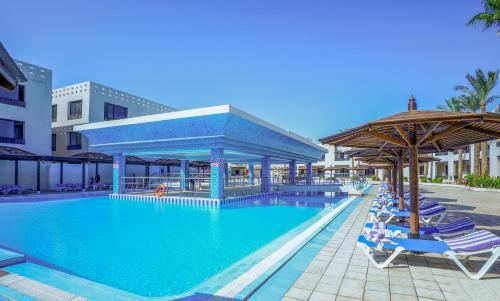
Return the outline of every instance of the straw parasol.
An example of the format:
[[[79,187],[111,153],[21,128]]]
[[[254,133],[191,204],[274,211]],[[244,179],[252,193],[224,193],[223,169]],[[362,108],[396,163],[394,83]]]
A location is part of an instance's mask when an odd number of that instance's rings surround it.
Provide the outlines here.
[[[412,235],[419,235],[418,194],[418,153],[432,153],[452,150],[462,146],[500,138],[500,114],[487,112],[483,113],[417,110],[416,98],[411,97],[408,102],[408,111],[396,114],[361,125],[327,137],[319,139],[324,144],[377,150],[382,153],[390,153],[397,155],[398,163],[402,165],[403,156],[409,156],[410,180],[409,184],[411,197],[410,206],[410,226]],[[402,184],[399,189],[402,191]]]

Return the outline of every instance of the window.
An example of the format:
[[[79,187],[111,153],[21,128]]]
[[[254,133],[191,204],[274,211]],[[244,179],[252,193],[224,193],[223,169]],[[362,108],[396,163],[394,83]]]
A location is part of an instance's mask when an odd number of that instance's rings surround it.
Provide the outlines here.
[[[52,105],[52,122],[56,122],[57,120],[57,105]]]
[[[13,91],[9,91],[4,89],[0,89],[0,103],[16,106],[23,107],[25,107],[25,86],[21,85],[18,85]]]
[[[345,153],[340,151],[336,151],[335,154],[335,160],[338,161],[343,161],[347,160],[347,157]]]
[[[419,175],[424,175],[425,167],[422,165],[420,165],[419,168]]]
[[[51,144],[52,146],[52,151],[56,151],[56,143],[57,139],[56,136],[57,138],[56,134],[52,134],[52,138],[51,136],[52,140]]]
[[[82,137],[80,133],[76,132],[69,132],[68,135],[68,141],[67,150],[77,150],[82,148]]]
[[[69,102],[68,113],[68,120],[78,119],[82,117],[82,100],[77,100],[79,101],[75,101]]]
[[[127,118],[127,115],[128,109],[125,107],[120,106],[108,103],[104,103],[104,119],[107,120],[113,120]]]
[[[25,144],[24,135],[24,122],[20,121],[10,120],[4,119],[0,119],[0,143],[24,144]]]
[[[19,85],[18,88],[18,99],[20,102],[24,102],[25,100],[25,86],[23,85]]]

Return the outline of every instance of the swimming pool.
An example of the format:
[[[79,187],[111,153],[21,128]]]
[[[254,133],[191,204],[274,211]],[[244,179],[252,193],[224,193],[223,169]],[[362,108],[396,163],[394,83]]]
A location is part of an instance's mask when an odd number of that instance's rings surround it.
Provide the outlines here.
[[[218,208],[205,208],[121,200],[112,200],[106,197],[44,202],[0,204],[0,223],[5,226],[0,228],[0,245],[19,251],[61,270],[120,289],[143,296],[169,296],[186,292],[272,242],[316,219],[326,211],[324,200],[307,201],[307,197],[299,196],[292,197],[288,196],[257,201],[241,205]],[[341,200],[329,198],[328,208]]]

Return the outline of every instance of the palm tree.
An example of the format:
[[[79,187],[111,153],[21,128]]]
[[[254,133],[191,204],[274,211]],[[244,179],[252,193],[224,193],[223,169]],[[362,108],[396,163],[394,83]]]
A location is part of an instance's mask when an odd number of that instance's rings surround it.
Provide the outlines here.
[[[482,24],[484,30],[494,27],[498,27],[497,33],[500,37],[500,0],[483,0],[484,6],[485,11],[477,14],[466,24],[471,25]]]
[[[463,101],[462,101],[464,109],[468,111],[475,112],[479,111],[481,107],[481,100],[473,95],[466,95],[468,96],[464,96]],[[480,144],[477,143],[473,145],[473,159],[474,163],[473,168],[473,174],[477,176],[481,175],[480,174]]]
[[[441,106],[437,106],[437,109],[445,111],[456,112],[460,112],[464,110],[464,96],[455,96],[457,97],[453,97],[450,99],[445,99],[445,106],[439,105]],[[458,184],[462,184],[463,174],[463,150],[460,146],[460,148],[458,148],[457,177],[457,182]]]
[[[460,85],[455,87],[456,90],[464,93],[464,97],[463,104],[466,109],[473,112],[481,111],[482,112],[486,112],[486,105],[493,102],[500,96],[489,95],[496,85],[498,78],[499,70],[493,71],[488,71],[487,75],[480,69],[476,69],[475,76],[467,73],[466,78],[471,87]],[[480,146],[481,150],[481,168],[479,168],[479,160],[479,145],[475,144],[474,147],[474,174],[479,175],[479,171],[481,170],[481,176],[489,176],[488,165],[487,143],[483,142]]]

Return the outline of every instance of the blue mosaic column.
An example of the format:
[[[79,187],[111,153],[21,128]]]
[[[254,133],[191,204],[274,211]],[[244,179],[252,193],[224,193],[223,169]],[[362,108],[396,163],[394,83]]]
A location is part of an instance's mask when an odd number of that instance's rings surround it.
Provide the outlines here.
[[[248,183],[251,185],[255,184],[254,183],[255,172],[254,171],[254,166],[253,164],[249,164],[248,167],[249,174],[248,175]]]
[[[187,179],[189,176],[189,160],[180,160],[180,180],[181,190],[184,191],[186,190]]]
[[[126,156],[120,153],[116,154],[113,154],[113,192],[114,194],[123,193],[122,177],[126,176],[125,175],[125,168]]]
[[[271,165],[269,156],[265,156],[261,161],[261,191],[262,193],[266,193],[270,192],[271,184]]]
[[[211,155],[210,178],[210,199],[224,199],[224,175],[225,169],[224,158],[223,156],[225,151],[221,148],[211,149]]]
[[[312,185],[312,163],[308,162],[306,165],[306,184],[308,185]]]
[[[224,166],[224,178],[225,182],[224,180],[226,186],[230,185],[229,184],[229,179],[230,175],[229,171],[229,167],[228,163],[225,163]]]
[[[288,179],[288,183],[293,185],[294,183],[295,185],[296,173],[296,162],[295,160],[291,160],[293,161],[289,162],[289,168]]]

